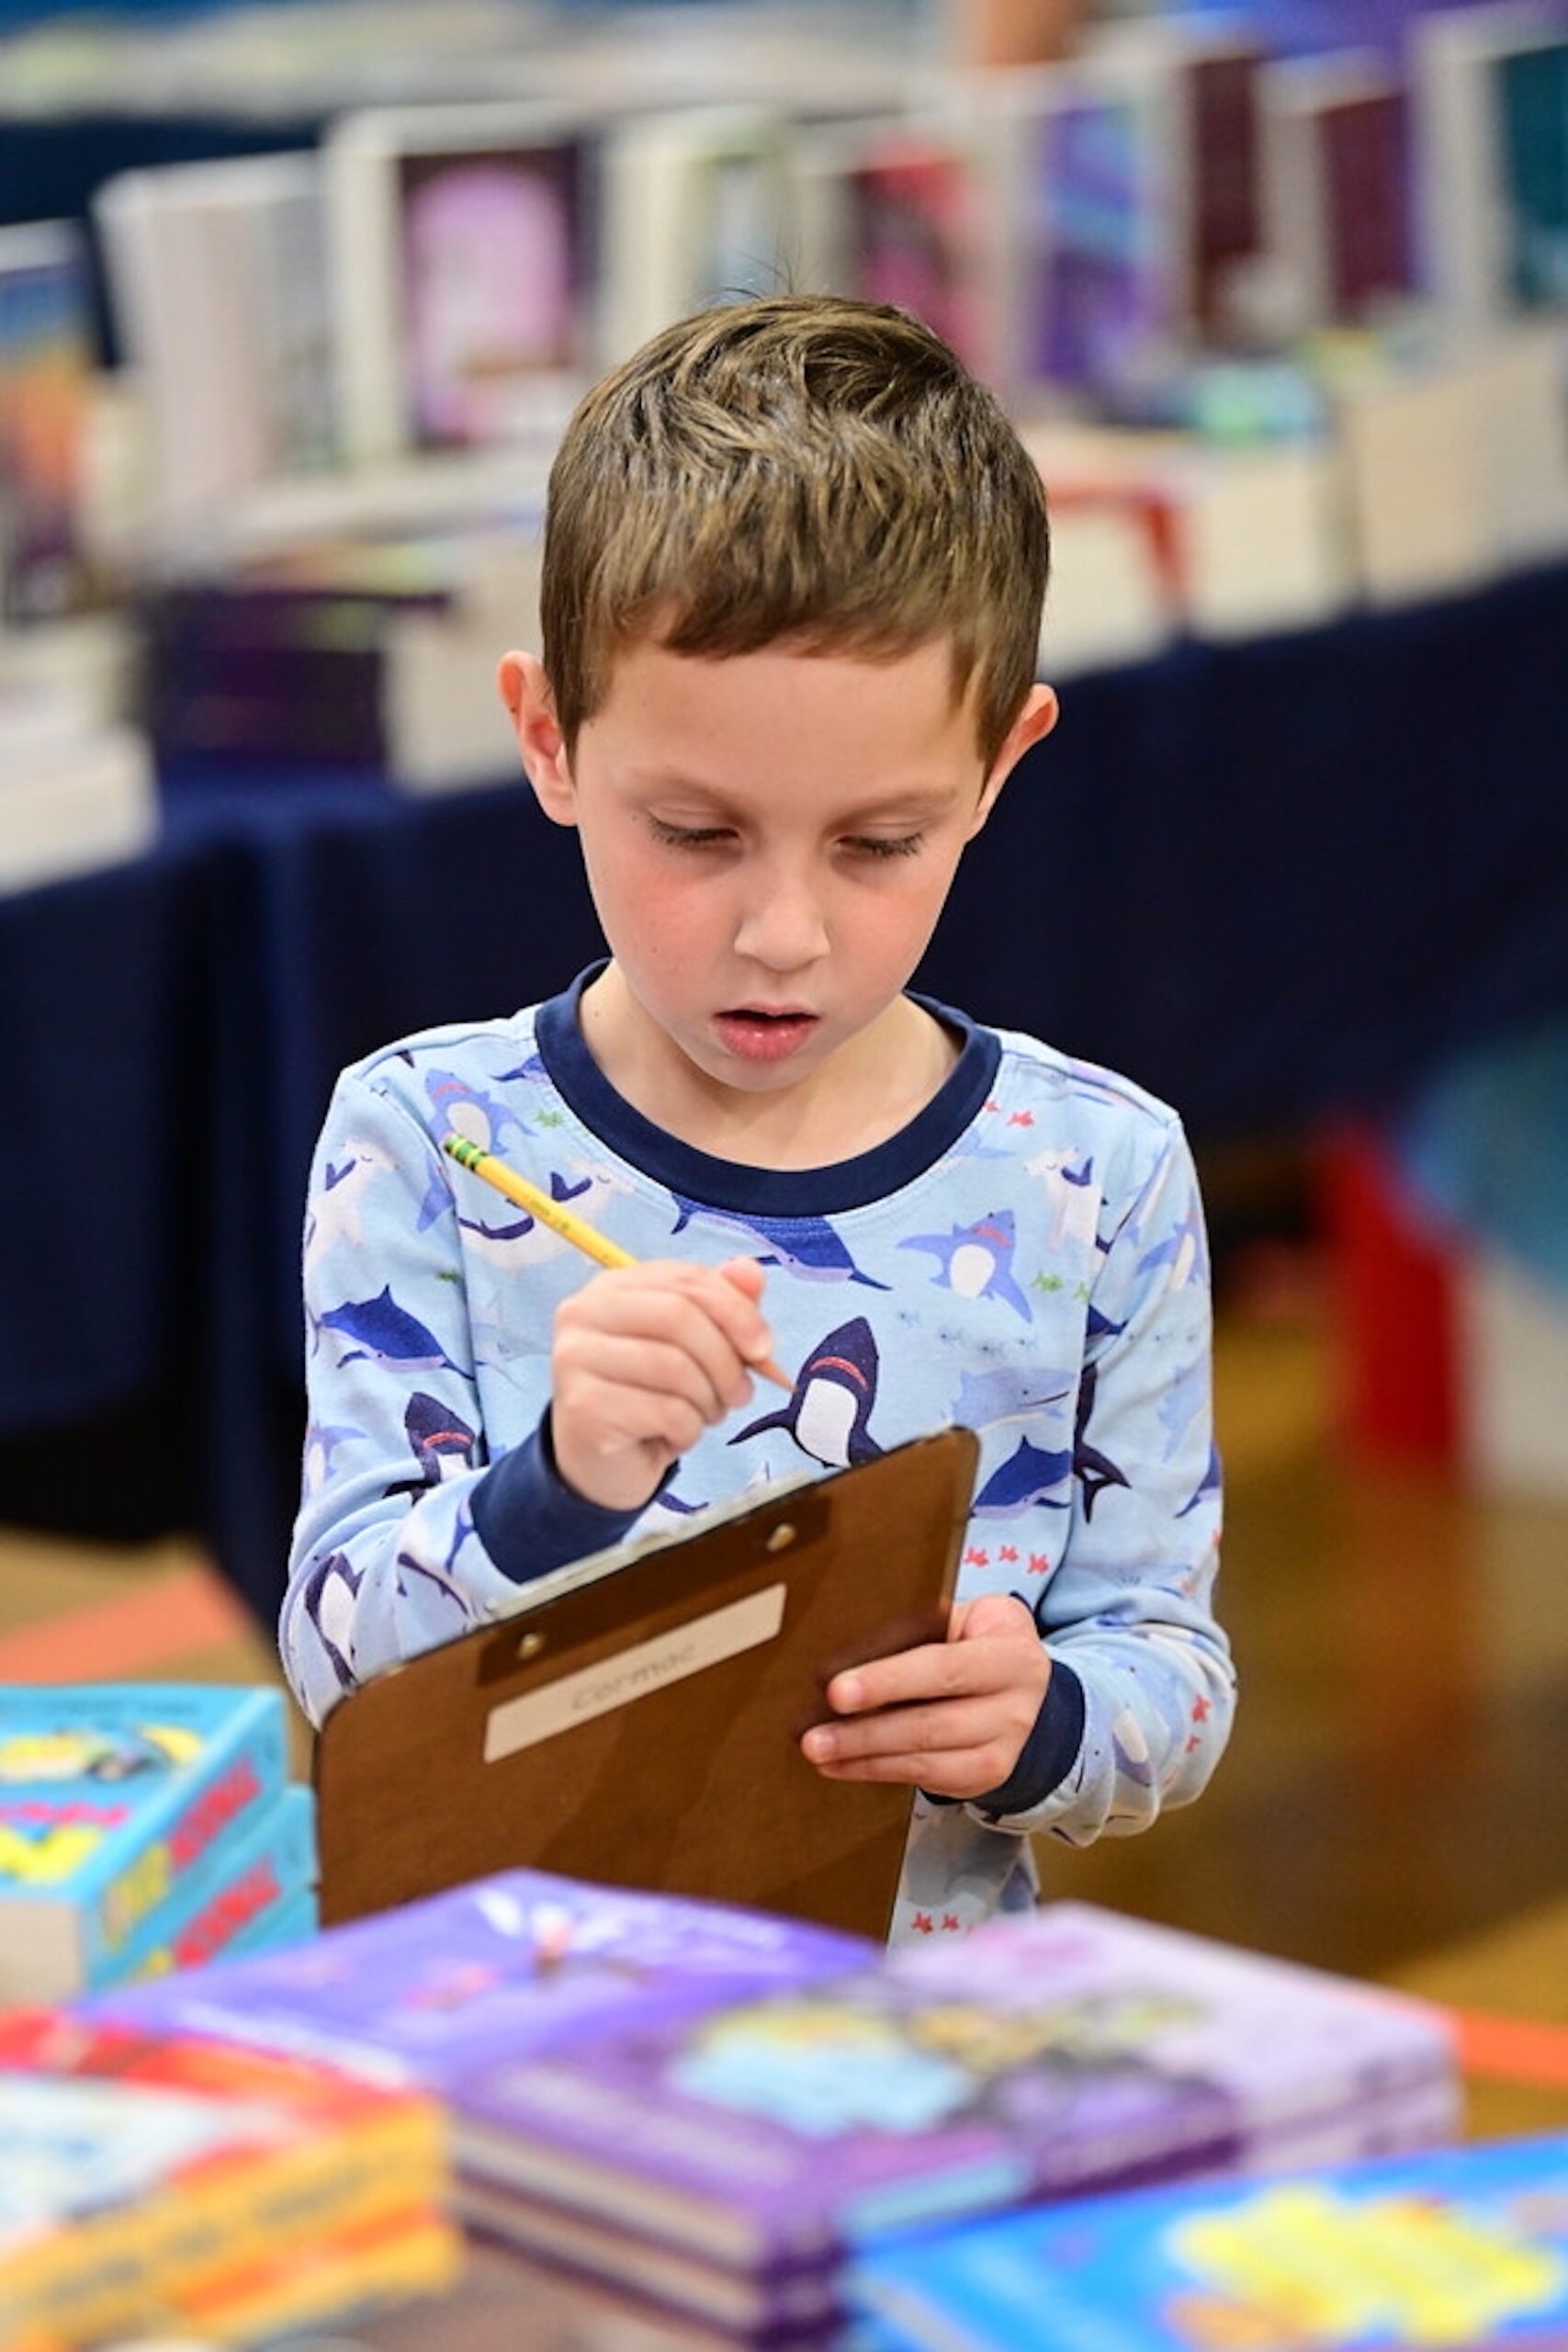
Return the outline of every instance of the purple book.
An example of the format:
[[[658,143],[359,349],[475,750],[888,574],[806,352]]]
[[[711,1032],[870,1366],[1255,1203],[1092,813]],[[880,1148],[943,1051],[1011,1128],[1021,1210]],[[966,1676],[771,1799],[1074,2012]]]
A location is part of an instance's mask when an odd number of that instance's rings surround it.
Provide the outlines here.
[[[932,2222],[1222,2162],[1237,2145],[1233,2109],[1213,2086],[1122,2057],[1086,2063],[1043,2044],[1026,2019],[993,2018],[981,2004],[943,1995],[930,1998],[884,1966],[499,2067],[449,2087],[459,2170],[487,2183],[610,2220],[627,2235],[682,2248],[721,2270],[775,2281]]]
[[[993,1922],[969,1938],[884,1958],[854,1973],[497,2068],[452,2088],[459,2171],[493,2188],[604,2217],[625,2234],[679,2246],[716,2267],[773,2278],[959,2214],[1173,2177],[1256,2168],[1310,2143],[1314,2130],[1355,2143],[1356,2116],[1398,2102],[1404,2132],[1440,2138],[1457,2120],[1452,2041],[1439,2011],[1329,1975],[1072,1903]]]
[[[1132,2053],[1162,2071],[1208,2083],[1224,2098],[1248,2146],[1351,2114],[1417,2088],[1457,2086],[1460,2072],[1453,2028],[1440,2007],[1360,1981],[1079,1902],[1061,1901],[990,1922],[958,1946],[933,1943],[903,1951],[887,1963],[893,1972],[932,1996],[945,1994],[1031,2019],[1051,2018],[1057,2042],[1085,2054]]]
[[[338,2062],[444,2090],[456,2079],[623,2027],[685,2015],[760,1991],[792,1987],[864,1965],[878,1948],[852,1935],[736,1906],[591,1883],[518,1868],[325,1931],[305,1943],[105,1994],[91,2012],[155,2030],[209,2034]]]

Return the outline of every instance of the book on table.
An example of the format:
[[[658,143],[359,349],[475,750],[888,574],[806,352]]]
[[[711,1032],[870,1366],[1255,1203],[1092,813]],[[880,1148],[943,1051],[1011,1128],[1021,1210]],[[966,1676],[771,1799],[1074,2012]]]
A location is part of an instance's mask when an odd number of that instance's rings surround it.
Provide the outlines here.
[[[863,1966],[877,1951],[868,1939],[761,1911],[572,1880],[519,1868],[326,1930],[300,1945],[109,1991],[83,2005],[85,2014],[152,2033],[214,2037],[355,2066],[440,2091],[512,2058],[713,2007],[750,1993],[785,1988]]]
[[[825,1686],[843,1668],[946,1637],[978,1449],[973,1431],[950,1427],[822,1477],[773,1487],[703,1515],[692,1533],[619,1546],[517,1588],[515,1611],[371,1678],[327,1715],[316,1748],[322,1919],[332,1925],[513,1865],[760,1907],[882,1938],[891,1919],[915,1796],[910,1786],[828,1781],[800,1755],[800,1735],[830,1715]]]
[[[963,1940],[894,1953],[845,1975],[500,2064],[450,2086],[460,2210],[538,2254],[549,2247],[604,2278],[660,2294],[705,2317],[733,2309],[754,2332],[800,2317],[815,2297],[832,2309],[849,2256],[959,2216],[1170,2177],[1256,2170],[1451,2137],[1460,2115],[1453,2035],[1438,2009],[1316,1971],[1066,1902],[992,1922]]]
[[[453,2275],[457,2247],[444,2216],[450,2183],[446,2124],[436,2099],[409,2086],[374,2085],[333,2066],[225,2042],[152,2033],[62,2009],[14,2008],[0,2016],[0,2342],[9,2344],[34,2328],[53,2343],[93,2344],[118,2335],[239,2313],[266,2281],[267,2307],[331,2309],[343,2292],[347,2245],[397,2214],[425,2232],[423,2277],[432,2284]],[[446,2233],[446,2256],[437,2263],[431,2233]]]
[[[1568,2338],[1568,2132],[1441,2147],[1397,2158],[1250,2181],[1180,2185],[988,2218],[865,2260],[856,2271],[855,2296],[891,2352],[1212,2352],[1222,2344],[1258,2352],[1354,2352],[1444,2345],[1474,2352],[1559,2346]]]
[[[170,1897],[134,1928],[96,1984],[105,1988],[202,1966],[237,1950],[259,1951],[310,1932],[315,1922],[316,1849],[314,1792],[302,1783],[290,1783],[259,1805],[247,1808],[244,1818],[213,1843],[193,1867],[182,1873]]]
[[[173,1920],[185,1882],[226,1834],[236,1831],[286,1786],[288,1765],[285,1701],[277,1688],[164,1683],[12,1684],[0,1687],[0,2002],[51,2002],[107,1980],[133,1934],[150,1945]]]
[[[576,400],[598,369],[592,300],[599,268],[597,117],[537,101],[502,99],[348,109],[331,123],[321,146],[340,416],[348,457],[361,464],[418,452],[456,452],[532,439],[552,445]]]

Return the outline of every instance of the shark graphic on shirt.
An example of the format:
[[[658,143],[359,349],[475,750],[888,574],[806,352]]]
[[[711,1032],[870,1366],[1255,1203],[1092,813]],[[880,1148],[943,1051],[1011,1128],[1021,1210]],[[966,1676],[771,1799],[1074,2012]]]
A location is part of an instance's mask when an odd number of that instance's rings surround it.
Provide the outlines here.
[[[525,1142],[532,1130],[507,1101],[476,1088],[450,1070],[434,1069],[425,1075],[425,1092],[434,1115],[433,1125],[437,1139],[449,1130],[487,1151],[503,1152],[511,1137]]]
[[[1026,1321],[1032,1321],[1032,1309],[1011,1272],[1015,1244],[1015,1223],[1012,1212],[999,1209],[968,1226],[953,1226],[946,1235],[907,1236],[897,1246],[931,1253],[942,1261],[932,1281],[965,1298],[993,1297],[1013,1308]]]
[[[482,1447],[473,1430],[449,1407],[426,1392],[416,1391],[410,1398],[404,1418],[404,1427],[414,1459],[417,1476],[386,1488],[387,1494],[419,1493],[477,1465],[482,1458]]]
[[[786,1405],[752,1421],[728,1442],[735,1445],[770,1430],[785,1430],[803,1453],[830,1468],[841,1468],[876,1457],[885,1450],[870,1434],[869,1420],[876,1401],[879,1359],[874,1333],[864,1317],[857,1317],[828,1333],[804,1363]]]
[[[1072,1459],[1073,1474],[1082,1488],[1084,1519],[1089,1521],[1100,1494],[1109,1487],[1128,1487],[1129,1482],[1122,1467],[1089,1442],[1087,1432],[1097,1393],[1099,1367],[1091,1362],[1084,1367],[1079,1385]]]

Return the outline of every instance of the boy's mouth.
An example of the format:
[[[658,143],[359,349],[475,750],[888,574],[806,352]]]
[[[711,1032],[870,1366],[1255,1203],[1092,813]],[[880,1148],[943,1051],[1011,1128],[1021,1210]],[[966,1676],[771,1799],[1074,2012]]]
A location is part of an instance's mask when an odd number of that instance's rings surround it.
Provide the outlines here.
[[[817,1015],[796,1011],[770,1012],[760,1008],[736,1008],[716,1015],[715,1027],[726,1050],[739,1057],[756,1062],[771,1062],[787,1057],[806,1041],[816,1026]]]

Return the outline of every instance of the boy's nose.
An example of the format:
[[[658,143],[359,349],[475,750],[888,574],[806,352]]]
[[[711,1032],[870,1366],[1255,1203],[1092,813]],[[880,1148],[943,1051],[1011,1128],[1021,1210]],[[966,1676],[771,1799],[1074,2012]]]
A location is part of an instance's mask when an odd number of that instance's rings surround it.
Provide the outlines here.
[[[776,881],[761,890],[742,915],[736,935],[736,952],[773,972],[785,973],[805,968],[825,954],[828,944],[827,926],[813,895],[803,888]]]

